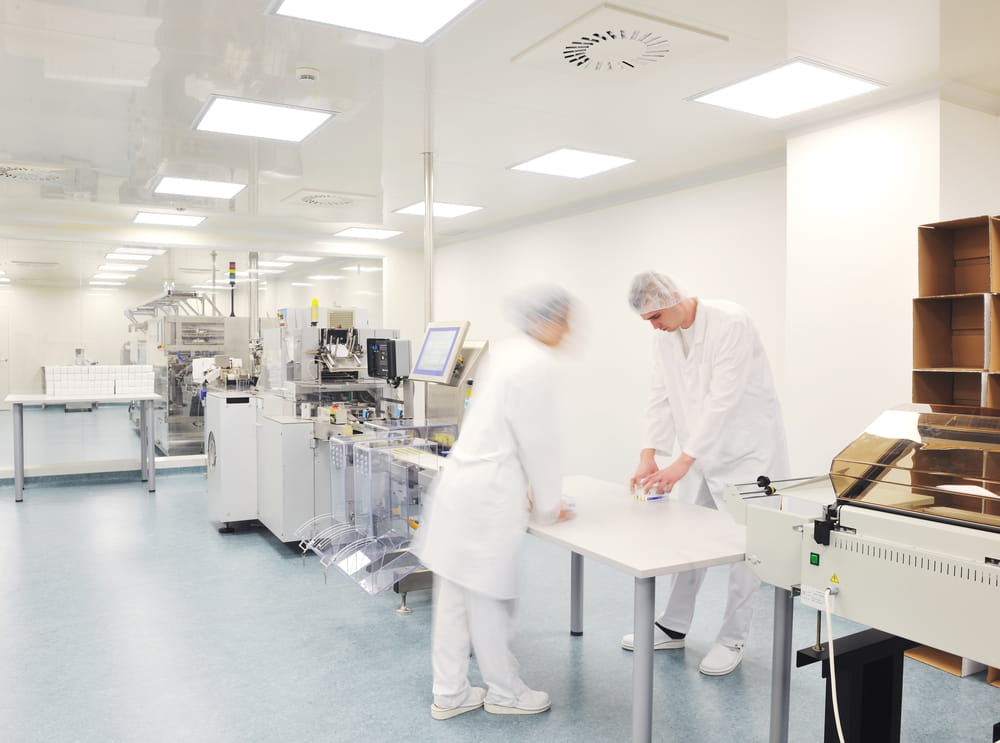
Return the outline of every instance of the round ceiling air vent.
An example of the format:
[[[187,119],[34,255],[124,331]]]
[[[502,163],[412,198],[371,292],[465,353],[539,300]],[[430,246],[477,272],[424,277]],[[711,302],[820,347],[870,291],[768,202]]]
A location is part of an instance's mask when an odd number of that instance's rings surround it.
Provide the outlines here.
[[[658,62],[664,59],[670,51],[670,41],[665,37],[654,33],[635,30],[609,30],[587,34],[580,37],[566,45],[563,50],[563,57],[569,65],[583,69],[604,70],[627,70]]]
[[[31,184],[57,184],[61,182],[62,171],[54,169],[34,166],[14,165],[0,165],[0,180]]]
[[[301,200],[305,205],[333,208],[349,206],[355,202],[346,196],[341,194],[331,193],[311,193],[303,196]]]

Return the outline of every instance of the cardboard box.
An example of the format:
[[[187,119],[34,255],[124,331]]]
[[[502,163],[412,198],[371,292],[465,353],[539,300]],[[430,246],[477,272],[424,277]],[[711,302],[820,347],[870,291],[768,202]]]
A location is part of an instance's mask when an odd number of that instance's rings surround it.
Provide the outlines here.
[[[918,403],[977,406],[981,406],[982,373],[976,372],[915,371],[913,374],[912,401]],[[1000,380],[997,380],[997,393],[1000,397]]]
[[[986,669],[986,665],[953,654],[925,646],[921,646],[908,651],[904,654],[910,658],[927,664],[956,676],[963,677],[977,673]]]
[[[985,330],[989,297],[983,294],[964,297],[914,299],[913,353],[915,369],[953,369],[986,370],[988,362],[986,351]]]
[[[918,257],[919,297],[926,297],[966,293],[985,293],[991,291],[991,242],[994,237],[992,220],[986,216],[922,225],[918,230]]]

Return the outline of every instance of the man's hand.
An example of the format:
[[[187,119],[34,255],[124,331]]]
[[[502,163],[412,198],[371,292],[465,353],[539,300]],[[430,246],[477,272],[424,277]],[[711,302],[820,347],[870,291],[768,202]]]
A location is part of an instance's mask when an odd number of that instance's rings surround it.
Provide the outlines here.
[[[647,493],[654,491],[660,493],[669,493],[677,482],[685,476],[694,462],[694,458],[682,453],[674,462],[662,469],[657,470],[638,480],[638,485],[642,488],[642,492]]]
[[[643,449],[640,453],[640,462],[634,474],[629,482],[630,493],[634,493],[636,487],[645,479],[657,472],[658,468],[655,459],[655,449]]]

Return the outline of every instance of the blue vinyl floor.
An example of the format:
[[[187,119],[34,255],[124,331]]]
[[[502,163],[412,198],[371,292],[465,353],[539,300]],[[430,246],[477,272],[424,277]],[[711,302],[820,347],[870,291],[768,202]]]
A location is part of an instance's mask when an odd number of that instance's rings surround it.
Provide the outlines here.
[[[533,717],[494,716],[479,710],[444,722],[430,718],[429,593],[410,594],[411,615],[397,615],[398,596],[390,593],[372,598],[334,572],[326,583],[319,562],[278,541],[262,526],[223,536],[209,518],[203,473],[162,472],[153,496],[137,482],[31,482],[23,503],[14,504],[12,484],[0,484],[0,742],[73,742],[418,741],[487,743],[491,741],[628,741],[631,733],[631,654],[619,649],[620,636],[632,628],[632,580],[587,560],[585,575],[585,635],[576,639],[568,633],[569,556],[564,550],[528,537],[523,558],[530,566],[519,613],[516,647],[526,682],[552,694],[552,710]],[[717,629],[724,599],[726,567],[710,569],[686,650],[657,652],[654,665],[654,741],[768,741],[772,588],[760,588],[751,640],[743,665],[728,677],[709,678],[696,670]],[[904,679],[903,742],[987,743],[1000,714],[1000,690],[986,684],[984,673],[960,679],[907,659]],[[816,666],[792,670],[790,740],[795,743],[821,742],[824,683]],[[795,649],[813,644],[815,613],[795,603]],[[855,631],[858,626],[837,620],[837,635]]]

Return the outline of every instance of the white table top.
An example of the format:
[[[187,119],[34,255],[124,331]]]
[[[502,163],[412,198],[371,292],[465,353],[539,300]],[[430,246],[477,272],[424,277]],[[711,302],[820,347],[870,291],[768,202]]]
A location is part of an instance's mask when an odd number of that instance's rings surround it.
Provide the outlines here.
[[[529,524],[529,533],[616,568],[637,578],[645,578],[739,561],[745,558],[745,527],[734,522],[728,513],[672,500],[641,502],[630,496],[626,483],[611,483],[584,476],[564,477],[563,489],[567,498],[575,504],[576,517],[570,521],[547,525]]]
[[[4,402],[12,404],[38,405],[51,404],[59,404],[81,402],[93,402],[100,403],[123,402],[147,400],[160,400],[163,396],[153,393],[140,393],[104,394],[97,393],[93,394],[63,395],[35,394],[9,394],[4,398]]]

